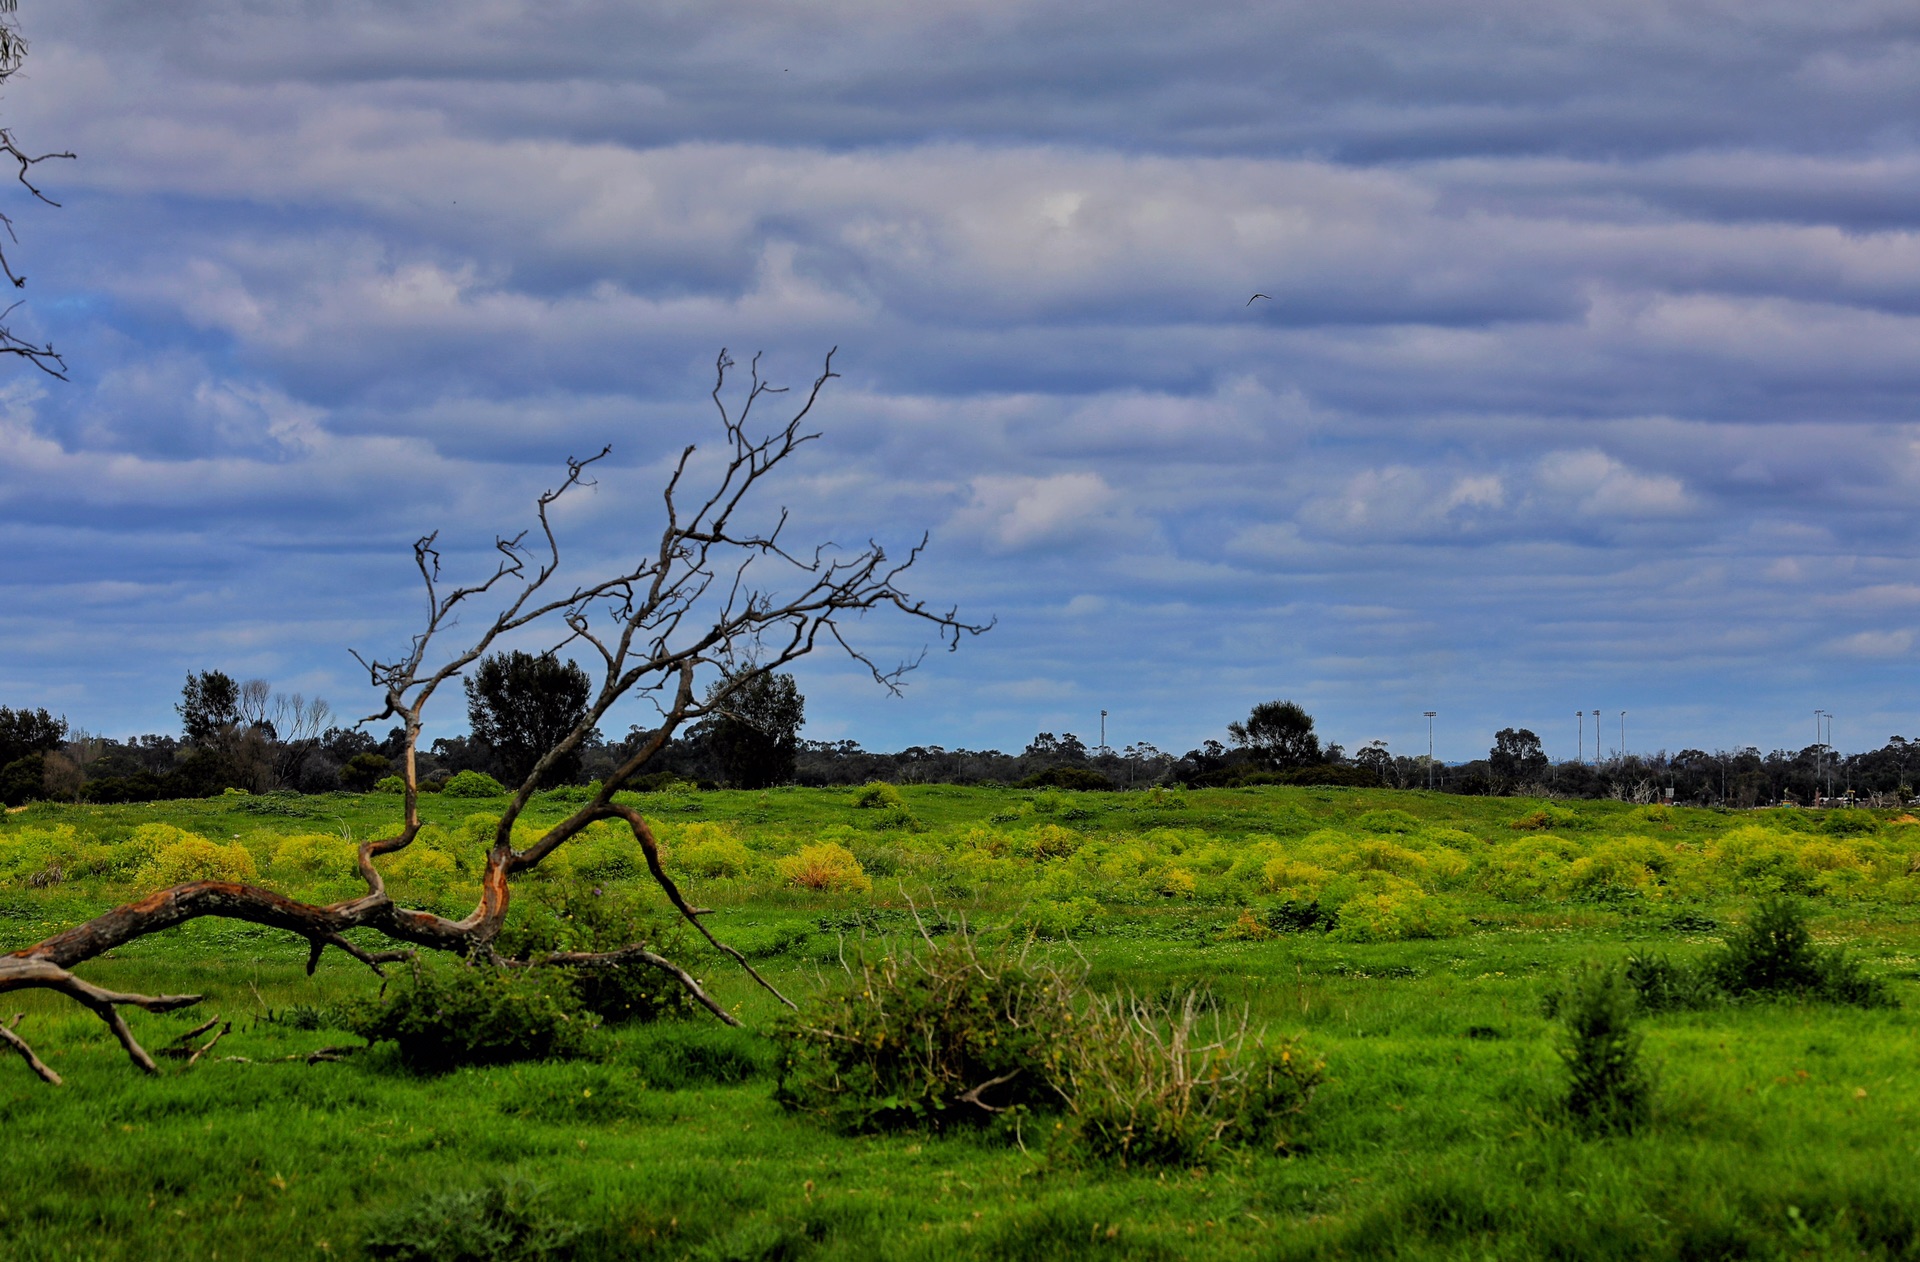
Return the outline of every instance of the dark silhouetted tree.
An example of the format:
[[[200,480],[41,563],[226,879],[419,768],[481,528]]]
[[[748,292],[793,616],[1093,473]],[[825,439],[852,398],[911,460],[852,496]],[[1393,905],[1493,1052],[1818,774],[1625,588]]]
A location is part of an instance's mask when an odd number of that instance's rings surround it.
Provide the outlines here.
[[[1496,733],[1494,746],[1489,754],[1489,770],[1497,788],[1537,783],[1543,780],[1550,765],[1539,737],[1530,730],[1506,728]]]
[[[1229,723],[1228,733],[1235,745],[1247,751],[1251,759],[1266,766],[1278,768],[1302,766],[1322,761],[1322,753],[1312,717],[1293,701],[1276,700],[1255,705],[1246,722]]]
[[[486,656],[465,684],[472,735],[492,748],[508,784],[525,780],[543,756],[566,738],[585,717],[594,684],[582,667],[549,654],[536,655],[517,651]],[[581,756],[577,743],[543,772],[542,785],[570,783],[580,770]]]
[[[804,699],[791,675],[759,675],[721,700],[728,681],[717,681],[708,689],[708,701],[719,705],[714,717],[703,724],[696,734],[703,735],[726,780],[736,788],[757,789],[793,781],[799,732],[804,722]]]
[[[240,721],[240,688],[231,677],[220,671],[203,671],[196,675],[190,674],[183,689],[181,702],[175,707],[182,720],[184,737],[190,744],[205,745],[225,730],[234,728]]]

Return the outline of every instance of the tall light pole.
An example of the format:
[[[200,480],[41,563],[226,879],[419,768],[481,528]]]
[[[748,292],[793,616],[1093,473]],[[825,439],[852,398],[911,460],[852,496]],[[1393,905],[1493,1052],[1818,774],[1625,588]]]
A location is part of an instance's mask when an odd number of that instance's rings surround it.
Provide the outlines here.
[[[1584,719],[1587,713],[1582,710],[1576,712],[1578,737],[1577,738],[1577,762],[1584,764]]]
[[[1620,756],[1623,762],[1626,755],[1625,726],[1625,719],[1627,712],[1623,709],[1620,713],[1620,734],[1621,738],[1620,749]]]
[[[1596,722],[1596,767],[1601,763],[1602,737],[1600,724],[1601,722],[1601,713],[1596,706],[1591,712]]]
[[[1107,748],[1106,731],[1106,720],[1108,716],[1108,712],[1105,708],[1100,711],[1100,747],[1103,754]]]
[[[1820,783],[1824,751],[1822,745],[1822,719],[1826,712],[1822,709],[1816,709],[1814,713],[1816,728],[1816,740],[1814,749],[1815,759],[1813,795],[1817,807],[1820,797]]]
[[[1434,778],[1434,721],[1437,711],[1422,712],[1429,720],[1429,739],[1428,788],[1432,791]]]

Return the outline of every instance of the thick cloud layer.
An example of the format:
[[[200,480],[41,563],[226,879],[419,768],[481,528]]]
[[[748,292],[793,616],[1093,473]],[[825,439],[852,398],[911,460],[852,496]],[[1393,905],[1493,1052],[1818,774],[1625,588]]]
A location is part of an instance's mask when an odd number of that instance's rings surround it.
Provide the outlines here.
[[[1632,746],[1807,743],[1814,706],[1836,711],[1843,746],[1913,730],[1920,382],[1920,18],[1902,4],[1108,5],[982,1],[968,5],[420,3],[28,7],[34,59],[3,105],[25,143],[76,148],[82,160],[40,170],[64,209],[12,205],[33,286],[15,320],[69,352],[75,382],[0,382],[0,529],[9,537],[0,703],[46,704],[108,731],[166,726],[181,675],[211,665],[363,704],[346,650],[402,644],[417,610],[406,545],[432,528],[473,564],[570,455],[616,444],[603,484],[565,521],[584,555],[607,557],[646,533],[668,454],[714,433],[706,395],[717,349],[761,350],[774,377],[803,385],[838,344],[820,444],[782,492],[809,538],[934,539],[918,587],[1001,625],[956,656],[933,654],[903,703],[829,661],[804,671],[814,736],[1015,748],[1038,729],[1075,731],[1186,748],[1269,696],[1302,700],[1336,739],[1423,743],[1422,709],[1439,709],[1442,754],[1483,753],[1496,726],[1530,725],[1570,755],[1574,709],[1628,710]],[[917,632],[876,619],[865,630],[882,652],[916,653]]]

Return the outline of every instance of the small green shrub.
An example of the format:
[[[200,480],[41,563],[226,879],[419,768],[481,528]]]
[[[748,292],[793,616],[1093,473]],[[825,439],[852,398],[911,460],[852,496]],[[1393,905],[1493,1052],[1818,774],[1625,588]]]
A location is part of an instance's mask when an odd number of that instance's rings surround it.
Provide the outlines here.
[[[1722,990],[1733,997],[1791,995],[1868,1008],[1897,1006],[1885,982],[1865,974],[1843,949],[1822,950],[1813,944],[1801,905],[1789,898],[1771,898],[1759,902],[1745,924],[1728,935],[1723,953],[1711,963],[1715,981]]]
[[[460,772],[449,779],[440,791],[444,796],[458,798],[485,798],[503,796],[507,793],[507,789],[491,776],[477,771],[468,770]]]
[[[904,808],[904,800],[897,787],[889,783],[876,781],[869,783],[858,790],[854,796],[854,807],[861,809]]]
[[[582,879],[538,888],[518,908],[495,945],[501,953],[517,960],[535,960],[554,952],[611,952],[630,945],[643,945],[671,959],[677,955],[683,937],[677,921],[661,922],[661,918],[637,892],[625,891]],[[609,1025],[651,1021],[690,1014],[695,1004],[677,979],[640,961],[613,966],[543,967],[535,971],[564,973],[582,1008]]]
[[[1101,998],[1084,991],[1084,976],[1016,952],[1008,944],[983,952],[973,936],[962,933],[912,949],[861,957],[846,984],[779,1026],[779,1103],[847,1131],[1013,1122],[1030,1112],[1064,1112],[1056,1131],[1065,1153],[1135,1165],[1197,1166],[1229,1147],[1287,1147],[1325,1069],[1290,1040],[1269,1041],[1245,1023],[1225,1021],[1209,997],[1187,992],[1171,999]]]
[[[1664,955],[1636,953],[1628,956],[1624,966],[1624,978],[1636,996],[1639,1007],[1646,1012],[1702,1009],[1724,1001],[1725,996],[1716,983],[1711,970],[1674,962]]]
[[[1241,1022],[1231,1023],[1199,992],[1190,992],[1169,1001],[1096,997],[1083,1006],[1062,1060],[1059,1088],[1073,1123],[1072,1146],[1085,1155],[1125,1165],[1195,1167],[1232,1148],[1286,1149],[1294,1142],[1295,1128],[1324,1077],[1324,1063],[1306,1054],[1293,1040],[1268,1041]]]
[[[464,1065],[496,1064],[524,1060],[565,1058],[581,1054],[595,1022],[586,1012],[567,971],[543,968],[511,969],[476,962],[417,962],[409,978],[378,999],[352,1006],[344,1013],[347,1029],[372,1043],[392,1042],[406,1066],[418,1072],[440,1072]]]
[[[554,1215],[542,1205],[543,1188],[519,1181],[504,1181],[481,1189],[431,1192],[374,1219],[360,1245],[369,1257],[397,1262],[530,1262],[568,1255],[583,1229],[580,1223]]]
[[[1314,901],[1287,899],[1268,909],[1261,920],[1265,927],[1274,933],[1288,933],[1331,932],[1339,926],[1339,914],[1337,910],[1324,908]]]
[[[1644,1124],[1651,1112],[1652,1084],[1640,1061],[1641,1037],[1630,1028],[1635,995],[1620,970],[1591,962],[1571,974],[1558,1002],[1564,1031],[1557,1051],[1570,1076],[1564,1104],[1569,1115],[1582,1128],[1597,1132],[1626,1132]]]
[[[985,1123],[1004,1110],[1053,1106],[1057,1101],[1050,1076],[1072,1022],[1075,982],[1058,969],[1014,952],[1009,944],[983,953],[972,935],[955,934],[914,949],[861,950],[850,966],[849,984],[819,997],[808,1009],[776,1026],[779,1079],[775,1098],[784,1106],[850,1133]]]
[[[384,794],[404,794],[406,786],[405,781],[400,775],[388,775],[375,782],[372,787],[372,792]]]

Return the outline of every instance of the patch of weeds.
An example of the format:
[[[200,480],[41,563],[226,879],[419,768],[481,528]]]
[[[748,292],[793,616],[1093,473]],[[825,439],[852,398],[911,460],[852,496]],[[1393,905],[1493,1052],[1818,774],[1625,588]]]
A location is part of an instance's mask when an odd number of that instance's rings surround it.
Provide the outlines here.
[[[1503,1031],[1495,1027],[1483,1025],[1475,1025],[1467,1028],[1464,1036],[1470,1040],[1481,1041],[1492,1041],[1504,1039],[1506,1035]]]
[[[1242,1017],[1229,1021],[1207,994],[1185,991],[1161,997],[1103,996],[1086,991],[1084,969],[1071,972],[1004,943],[989,951],[965,934],[875,956],[863,954],[845,986],[822,996],[777,1029],[779,1083],[775,1098],[784,1106],[850,1132],[987,1124],[1015,1134],[1028,1113],[1057,1113],[1058,1156],[1110,1160],[1126,1166],[1191,1166],[1203,1164],[1229,1148],[1287,1148],[1325,1069],[1291,1040],[1270,1040]]]
[[[1868,973],[1842,948],[1822,949],[1813,944],[1801,906],[1786,897],[1759,902],[1746,923],[1729,933],[1722,948],[1695,963],[1676,962],[1660,954],[1634,954],[1627,959],[1624,976],[1643,1010],[1650,1012],[1707,1008],[1721,1003],[1779,998],[1792,998],[1866,1008],[1897,1007],[1897,1002],[1885,981]],[[1560,1000],[1551,992],[1546,999],[1550,1017]]]
[[[371,1042],[393,1042],[404,1065],[417,1072],[441,1072],[460,1066],[572,1057],[583,1054],[597,1020],[585,1011],[569,974],[559,969],[511,969],[473,962],[416,962],[409,978],[374,1000],[350,1006],[345,1011],[346,1028]]]
[[[1664,927],[1671,931],[1683,933],[1693,933],[1710,932],[1719,929],[1719,922],[1714,918],[1700,914],[1687,912],[1673,917],[1666,922]]]
[[[555,1215],[543,1206],[544,1189],[530,1183],[508,1180],[478,1190],[431,1192],[404,1206],[375,1218],[360,1244],[370,1257],[398,1262],[526,1262],[566,1256],[583,1229],[580,1223]]]

